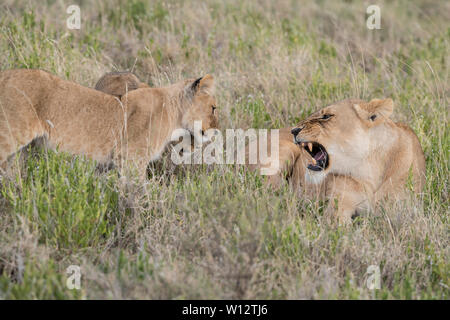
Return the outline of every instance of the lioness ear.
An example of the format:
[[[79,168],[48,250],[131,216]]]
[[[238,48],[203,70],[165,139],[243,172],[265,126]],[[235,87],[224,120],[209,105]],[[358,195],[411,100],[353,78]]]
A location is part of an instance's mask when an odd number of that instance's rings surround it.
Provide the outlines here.
[[[387,99],[374,99],[367,103],[356,104],[353,106],[356,112],[361,119],[368,122],[369,125],[372,126],[379,124],[389,118],[393,111],[393,100],[389,98]]]

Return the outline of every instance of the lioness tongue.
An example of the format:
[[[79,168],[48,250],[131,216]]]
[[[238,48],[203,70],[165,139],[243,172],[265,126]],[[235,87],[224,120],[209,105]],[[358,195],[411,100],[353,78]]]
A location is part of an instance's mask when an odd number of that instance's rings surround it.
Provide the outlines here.
[[[324,159],[325,154],[322,150],[318,152],[317,152],[315,156],[314,157],[315,160],[318,161],[322,159],[323,157]]]

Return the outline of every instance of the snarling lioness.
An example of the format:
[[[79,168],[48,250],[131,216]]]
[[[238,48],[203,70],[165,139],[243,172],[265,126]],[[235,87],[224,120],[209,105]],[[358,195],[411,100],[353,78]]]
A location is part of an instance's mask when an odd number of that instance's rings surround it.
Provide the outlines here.
[[[319,110],[293,128],[280,129],[280,157],[278,175],[269,178],[270,182],[279,183],[281,176],[287,176],[295,187],[300,187],[303,193],[310,196],[317,193],[329,199],[337,200],[337,209],[334,201],[330,201],[330,210],[334,212],[340,222],[347,223],[359,209],[366,209],[384,198],[399,199],[405,195],[407,181],[410,177],[415,192],[421,192],[425,181],[425,159],[419,140],[413,131],[405,124],[393,122],[390,118],[393,111],[393,101],[389,99],[381,100],[375,99],[368,102],[357,100],[345,100]],[[287,133],[288,129],[292,133],[291,137]]]
[[[202,121],[202,132],[217,127],[218,119],[215,111],[216,103],[213,93],[214,81],[210,74],[201,78],[182,81],[167,87],[157,88],[140,88],[126,93],[120,98],[61,79],[42,70],[8,70],[0,73],[0,164],[4,163],[8,157],[36,138],[45,137],[50,146],[56,147],[60,150],[89,157],[101,163],[111,162],[132,163],[138,167],[140,174],[145,175],[147,163],[158,158],[169,141],[174,130],[181,128],[194,131],[194,121]]]

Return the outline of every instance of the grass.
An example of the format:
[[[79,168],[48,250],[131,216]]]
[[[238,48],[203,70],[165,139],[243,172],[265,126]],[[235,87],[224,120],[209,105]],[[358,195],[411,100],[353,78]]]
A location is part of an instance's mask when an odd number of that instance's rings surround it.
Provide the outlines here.
[[[449,202],[448,195],[450,135],[448,121],[450,10],[446,1],[380,1],[382,30],[368,30],[365,26],[366,2],[225,1],[211,1],[204,5],[193,1],[81,1],[81,30],[67,30],[66,15],[62,2],[48,1],[44,4],[8,0],[0,5],[0,69],[21,68],[41,68],[91,88],[103,73],[113,70],[132,70],[144,81],[156,87],[185,78],[213,73],[217,82],[217,96],[222,128],[275,128],[294,124],[314,110],[344,98],[373,98],[392,97],[396,105],[394,119],[407,122],[416,132],[425,151],[427,166],[427,183],[423,194],[360,218],[348,229],[337,228],[322,215],[324,203],[307,201],[295,196],[287,185],[276,191],[266,187],[260,177],[230,165],[175,167],[167,156],[152,166],[152,174],[146,184],[119,179],[116,171],[100,172],[92,161],[58,152],[31,150],[27,159],[14,165],[11,177],[2,177],[0,189],[0,299],[108,299],[112,298],[193,299],[449,299]],[[80,265],[82,275],[81,290],[68,290],[66,268],[71,265]],[[373,291],[366,287],[369,265],[380,266],[381,289]]]

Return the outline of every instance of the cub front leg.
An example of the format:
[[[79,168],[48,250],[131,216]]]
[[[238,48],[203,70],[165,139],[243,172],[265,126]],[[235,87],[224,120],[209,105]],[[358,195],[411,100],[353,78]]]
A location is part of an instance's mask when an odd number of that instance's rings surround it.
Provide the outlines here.
[[[147,167],[150,161],[149,157],[145,156],[145,152],[139,152],[132,150],[127,151],[122,150],[122,152],[113,160],[114,164],[118,167],[121,176],[129,178],[135,176],[137,176],[141,181],[145,181],[147,178]]]

